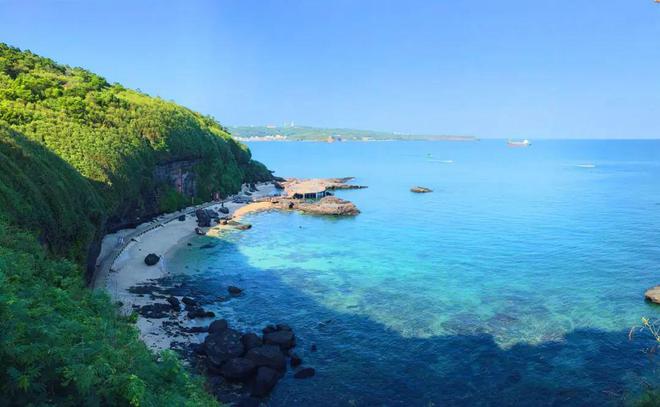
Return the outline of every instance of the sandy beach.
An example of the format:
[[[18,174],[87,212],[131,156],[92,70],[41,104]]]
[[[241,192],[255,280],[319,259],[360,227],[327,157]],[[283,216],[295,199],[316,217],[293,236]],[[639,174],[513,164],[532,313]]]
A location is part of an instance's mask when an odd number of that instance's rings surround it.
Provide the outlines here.
[[[185,244],[195,236],[197,221],[195,216],[187,215],[183,221],[177,220],[180,213],[163,215],[134,229],[126,229],[104,236],[102,247],[97,266],[99,270],[93,284],[94,288],[105,290],[115,302],[121,303],[121,312],[127,316],[134,311],[134,306],[142,306],[160,302],[165,303],[164,299],[155,299],[148,295],[129,292],[130,288],[167,276],[171,273],[167,266],[168,253],[172,252],[180,245]],[[195,335],[175,334],[166,328],[163,323],[169,320],[162,318],[146,318],[139,314],[137,321],[141,339],[153,350],[158,351],[170,348],[173,341],[186,343],[195,340]],[[231,202],[232,196],[223,204],[229,211],[229,215],[235,219],[261,207],[259,203],[251,204]],[[255,199],[272,195],[277,192],[273,184],[259,184],[257,192],[253,192],[251,197]],[[160,256],[161,260],[155,266],[147,266],[143,260],[150,252]],[[201,325],[210,321],[200,322],[186,319],[183,314],[179,313],[178,320],[182,325],[189,326]],[[217,225],[209,229],[208,236],[218,236],[224,229],[234,229],[230,226]],[[217,210],[221,206],[220,202],[207,204],[207,208]],[[113,253],[124,246],[123,251],[113,260]],[[181,213],[190,213],[195,208],[188,208]],[[142,230],[147,230],[138,236],[132,237]]]

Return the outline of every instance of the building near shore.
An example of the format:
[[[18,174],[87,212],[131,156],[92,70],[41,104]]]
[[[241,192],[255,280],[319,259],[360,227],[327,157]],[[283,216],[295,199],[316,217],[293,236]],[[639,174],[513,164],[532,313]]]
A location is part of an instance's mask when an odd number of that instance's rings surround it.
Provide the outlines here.
[[[331,194],[327,191],[327,183],[319,179],[312,179],[310,180],[305,180],[290,182],[285,188],[285,195],[294,199],[320,199]]]

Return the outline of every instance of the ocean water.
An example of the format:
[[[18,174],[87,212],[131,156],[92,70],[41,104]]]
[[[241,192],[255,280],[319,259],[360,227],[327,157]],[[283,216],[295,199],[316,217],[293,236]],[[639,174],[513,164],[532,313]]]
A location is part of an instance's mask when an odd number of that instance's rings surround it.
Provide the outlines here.
[[[245,295],[210,307],[241,329],[258,330],[268,323],[286,322],[294,328],[304,364],[317,370],[315,378],[295,381],[289,372],[272,394],[268,405],[363,406],[528,405],[618,405],[629,401],[644,389],[644,383],[659,383],[655,358],[647,353],[652,341],[641,333],[629,340],[629,330],[644,317],[660,317],[660,308],[642,300],[646,288],[660,283],[660,141],[536,141],[531,148],[510,149],[501,140],[473,142],[251,143],[252,155],[282,176],[311,177],[355,176],[355,183],[369,186],[362,190],[340,191],[336,195],[354,201],[363,213],[354,218],[339,219],[290,213],[265,213],[249,215],[252,230],[224,235],[210,251],[198,248],[210,238],[196,238],[194,247],[182,247],[168,264],[171,269],[183,270],[210,293],[224,294],[229,283],[245,288]],[[415,184],[433,188],[433,194],[413,194],[408,190]]]

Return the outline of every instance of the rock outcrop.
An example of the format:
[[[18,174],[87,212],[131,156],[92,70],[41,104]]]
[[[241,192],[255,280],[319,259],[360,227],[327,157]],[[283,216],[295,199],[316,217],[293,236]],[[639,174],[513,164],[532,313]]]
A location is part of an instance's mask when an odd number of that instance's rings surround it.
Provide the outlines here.
[[[149,266],[152,266],[158,263],[160,259],[161,258],[157,255],[153,253],[151,253],[147,255],[144,260],[145,264]]]
[[[654,303],[659,304],[660,304],[660,285],[648,289],[645,293],[645,299]]]
[[[411,189],[410,191],[414,193],[428,193],[432,192],[432,190],[428,188],[420,186],[416,186],[412,188]]]
[[[209,334],[201,346],[196,347],[195,352],[204,358],[208,373],[212,378],[219,376],[230,383],[243,386],[243,394],[249,394],[253,397],[266,397],[282,377],[287,368],[287,361],[290,351],[295,345],[295,336],[291,328],[287,324],[270,325],[263,329],[263,339],[254,333],[247,333],[243,334],[229,327],[226,320],[216,320],[208,328]],[[305,378],[312,377],[315,372],[313,368],[306,367],[298,371],[294,377],[299,378]],[[301,357],[291,352],[290,366],[297,367],[302,363]]]

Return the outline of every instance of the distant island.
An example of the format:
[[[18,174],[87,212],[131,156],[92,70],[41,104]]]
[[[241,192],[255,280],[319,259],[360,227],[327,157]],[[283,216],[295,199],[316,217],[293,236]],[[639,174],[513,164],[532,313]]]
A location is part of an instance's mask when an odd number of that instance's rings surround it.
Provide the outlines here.
[[[229,132],[238,140],[245,142],[270,141],[299,141],[326,142],[357,141],[361,142],[380,141],[478,141],[478,137],[470,136],[448,135],[420,135],[391,132],[338,128],[322,128],[290,125],[280,126],[268,125],[264,126],[238,126],[228,127]]]

